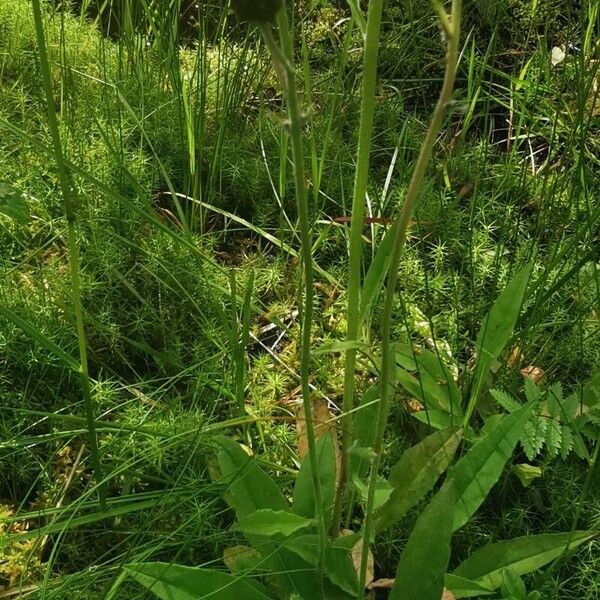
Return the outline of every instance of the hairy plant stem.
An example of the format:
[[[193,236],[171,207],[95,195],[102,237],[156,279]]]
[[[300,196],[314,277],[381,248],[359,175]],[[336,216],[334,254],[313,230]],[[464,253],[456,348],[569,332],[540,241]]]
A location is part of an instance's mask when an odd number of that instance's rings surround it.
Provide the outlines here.
[[[446,64],[444,81],[442,89],[416,163],[401,211],[396,220],[396,232],[387,277],[382,318],[382,362],[380,378],[380,402],[378,410],[374,448],[374,456],[370,471],[363,535],[363,545],[359,580],[360,600],[364,599],[367,565],[373,527],[375,492],[391,398],[393,394],[393,371],[395,367],[395,355],[393,351],[391,339],[391,322],[400,261],[405,244],[409,225],[416,204],[423,179],[432,154],[435,140],[440,130],[453,94],[459,51],[462,0],[452,0],[452,12],[447,21],[442,21],[447,41]]]
[[[296,196],[301,245],[301,255],[304,274],[304,299],[301,303],[301,362],[300,371],[302,399],[313,484],[315,492],[315,512],[319,534],[319,564],[326,543],[327,535],[323,508],[322,493],[318,470],[316,451],[316,442],[310,385],[311,347],[311,331],[314,307],[314,277],[311,228],[309,223],[308,196],[306,181],[303,136],[303,116],[297,91],[295,70],[293,64],[293,44],[285,4],[277,16],[280,38],[280,48],[274,41],[270,24],[261,24],[261,32],[271,53],[281,80],[286,98],[289,118],[289,130],[292,148]]]
[[[80,278],[80,261],[76,230],[76,214],[74,184],[68,172],[62,146],[55,104],[51,71],[48,55],[40,0],[33,0],[32,6],[46,103],[48,123],[63,201],[63,209],[67,224],[67,248],[71,285],[71,297],[75,314],[79,354],[79,370],[82,387],[88,433],[88,441],[92,463],[98,485],[101,510],[106,510],[106,489],[103,483],[102,469],[99,454],[96,429],[95,411],[92,398],[88,364],[86,339],[84,325]]]
[[[369,173],[375,103],[377,64],[383,5],[383,0],[370,0],[366,28],[359,137],[352,206],[349,252],[347,322],[346,340],[350,342],[358,341],[361,324],[359,309],[360,305],[361,273],[362,261],[362,234],[365,211],[365,202]],[[339,532],[342,515],[349,468],[349,453],[353,437],[352,432],[355,385],[356,349],[347,349],[345,356],[342,431],[341,453],[339,482],[334,506],[331,533],[335,537]]]

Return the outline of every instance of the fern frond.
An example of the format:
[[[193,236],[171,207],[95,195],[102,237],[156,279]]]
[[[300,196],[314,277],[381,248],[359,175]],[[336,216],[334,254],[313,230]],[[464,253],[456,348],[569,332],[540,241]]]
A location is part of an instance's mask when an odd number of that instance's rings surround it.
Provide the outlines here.
[[[545,439],[546,446],[548,453],[551,458],[555,458],[560,453],[562,442],[562,429],[559,422],[555,419],[548,420],[547,431]]]
[[[540,417],[533,417],[526,423],[521,443],[527,457],[531,462],[540,452],[546,440],[546,433],[548,425],[547,419]]]
[[[573,449],[574,443],[574,438],[573,434],[569,425],[562,425],[562,441],[560,449],[560,455],[563,460],[567,458]]]
[[[496,401],[498,405],[505,409],[507,412],[512,413],[516,411],[523,406],[515,399],[511,395],[504,391],[500,390],[493,389],[489,391],[493,397]]]
[[[542,396],[542,392],[533,380],[532,378],[526,376],[525,380],[524,387],[525,394],[528,402],[534,403],[538,401]]]

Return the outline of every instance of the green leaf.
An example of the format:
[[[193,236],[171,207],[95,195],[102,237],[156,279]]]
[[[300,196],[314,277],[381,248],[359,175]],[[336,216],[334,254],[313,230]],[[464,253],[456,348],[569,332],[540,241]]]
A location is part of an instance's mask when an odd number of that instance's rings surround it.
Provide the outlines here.
[[[226,548],[223,553],[223,561],[229,570],[233,573],[240,573],[249,570],[255,571],[264,570],[264,560],[258,551],[248,546],[239,545],[232,547]]]
[[[445,587],[453,593],[456,598],[465,598],[485,596],[494,594],[494,590],[493,590],[473,581],[460,577],[454,574],[447,574],[445,578]]]
[[[395,222],[386,232],[377,249],[373,260],[366,274],[361,292],[359,312],[360,323],[363,323],[369,313],[374,302],[382,288],[388,270],[392,252],[397,225]]]
[[[461,415],[461,409],[462,395],[450,371],[437,354],[429,350],[419,348],[413,349],[410,345],[396,344],[396,361],[406,370],[412,370],[416,371],[421,390],[419,396],[426,406],[433,408],[432,404],[424,402],[428,398],[432,398],[437,405],[453,415]],[[415,368],[407,367],[412,361]]]
[[[10,186],[4,183],[0,183],[0,213],[1,213],[9,217],[19,224],[24,225],[28,223],[30,215],[26,201],[22,194]]]
[[[275,511],[289,511],[289,505],[276,484],[236,442],[225,437],[219,437],[215,439],[221,448],[218,457],[221,473],[229,484],[225,497],[227,502],[237,511],[238,520],[261,509],[271,509]],[[262,554],[270,570],[274,573],[279,585],[290,594],[296,593],[303,597],[325,600],[315,572],[311,565],[296,555],[271,542],[264,543],[264,538],[247,535],[250,543]],[[334,600],[346,600],[347,596],[340,596],[337,592],[330,597]]]
[[[526,587],[522,579],[516,571],[512,567],[508,567],[501,572],[502,583],[501,588],[502,595],[514,597],[519,600],[525,600],[527,592]]]
[[[378,476],[375,486],[374,509],[376,510],[388,501],[392,493],[393,489],[392,487],[384,477]],[[368,482],[364,479],[359,478],[358,476],[354,476],[352,482],[359,494],[361,501],[366,505],[368,498]]]
[[[438,410],[449,414],[459,416],[460,414],[458,407],[451,407],[451,401],[449,397],[448,390],[442,385],[428,375],[426,371],[420,371],[420,378],[416,377],[399,366],[396,371],[396,377],[399,384],[410,394],[421,401],[424,406],[430,410]]]
[[[322,569],[328,580],[345,592],[354,596],[358,594],[358,577],[352,560],[351,549],[338,545],[332,544],[328,539],[323,555]],[[296,553],[313,566],[317,567],[318,551],[318,539],[316,535],[305,535],[296,537],[286,543],[286,548]]]
[[[362,10],[359,5],[359,0],[348,0],[348,4],[350,5],[352,16],[356,23],[364,41],[366,39],[367,27],[365,18]]]
[[[316,454],[318,474],[320,483],[323,503],[322,511],[324,510],[326,526],[330,523],[335,494],[336,482],[336,469],[334,440],[332,434],[326,434],[318,439],[316,445]],[[307,455],[303,461],[294,488],[292,509],[295,514],[311,519],[315,517],[315,495],[310,457]]]
[[[424,424],[439,430],[454,427],[460,427],[462,424],[463,418],[457,415],[452,415],[444,411],[430,410],[423,410],[411,413],[412,417]],[[478,437],[470,426],[468,427],[464,435],[464,439],[470,441],[475,441]]]
[[[416,445],[406,450],[397,464],[391,469],[389,481],[393,488],[390,498],[376,513],[376,530],[380,531],[398,521],[428,493],[432,490],[440,475],[446,471],[454,456],[462,437],[462,429],[456,428],[452,428],[435,432]]]
[[[524,388],[525,394],[527,401],[533,403],[538,401],[542,396],[542,391],[537,385],[532,377],[526,375],[524,382]]]
[[[288,511],[276,511],[269,509],[263,509],[239,518],[237,523],[235,529],[247,535],[254,536],[262,536],[269,537],[277,535],[281,535],[288,537],[297,531],[313,524],[312,519],[308,519]]]
[[[150,563],[132,564],[125,567],[126,572],[135,580],[163,600],[199,600],[203,598],[209,598],[213,600],[230,600],[235,597],[246,600],[272,600],[266,588],[254,580],[241,578],[221,571],[183,566],[169,563],[154,562]]]
[[[498,357],[510,339],[519,315],[528,281],[533,267],[528,265],[517,273],[497,299],[484,321],[479,332],[476,343],[478,356],[474,374],[470,405],[475,406],[482,387],[483,381],[492,364]]]
[[[521,408],[522,404],[512,397],[511,395],[504,391],[500,390],[492,389],[490,393],[497,403],[508,412],[512,413]]]
[[[222,476],[229,483],[225,499],[235,509],[239,519],[262,509],[271,509],[275,511],[285,511],[289,509],[289,505],[276,483],[235,441],[223,436],[218,436],[215,441],[221,448],[218,454],[218,461]]]
[[[369,449],[373,447],[375,440],[378,409],[379,393],[379,385],[373,385],[366,391],[361,399],[359,408],[355,413],[353,427],[353,433],[354,443],[353,450],[357,450],[358,448]],[[372,455],[367,452],[350,451],[350,472],[352,477],[356,476],[362,479],[367,475]]]
[[[396,574],[395,583],[389,595],[389,600],[440,600],[443,594],[445,575],[450,555],[450,545],[453,527],[456,492],[452,480],[448,480],[419,517],[401,556]]]
[[[585,406],[594,406],[600,403],[600,373],[598,373],[589,381],[584,385],[582,392],[582,401]]]
[[[541,467],[528,464],[529,463],[521,463],[514,466],[512,470],[514,474],[518,477],[524,487],[528,487],[534,480],[542,476],[542,471]]]
[[[548,423],[546,419],[542,417],[537,416],[527,421],[525,425],[522,440],[522,445],[528,460],[533,460],[540,452],[545,442]]]
[[[476,552],[458,566],[454,574],[471,580],[493,589],[499,588],[502,583],[502,573],[504,569],[511,568],[519,575],[523,575],[535,571],[559,557],[569,549],[573,549],[595,537],[599,533],[595,531],[575,531],[575,532],[533,535],[487,545]]]
[[[458,529],[467,522],[483,502],[491,489],[500,477],[523,431],[532,410],[532,406],[526,406],[511,415],[507,415],[497,427],[486,436],[472,446],[468,453],[450,469],[449,474],[455,481],[458,497],[455,516],[454,529]]]
[[[369,348],[366,343],[354,340],[348,340],[344,341],[336,341],[323,344],[312,351],[313,355],[329,354],[334,353],[343,353],[349,350],[366,351],[367,353]]]

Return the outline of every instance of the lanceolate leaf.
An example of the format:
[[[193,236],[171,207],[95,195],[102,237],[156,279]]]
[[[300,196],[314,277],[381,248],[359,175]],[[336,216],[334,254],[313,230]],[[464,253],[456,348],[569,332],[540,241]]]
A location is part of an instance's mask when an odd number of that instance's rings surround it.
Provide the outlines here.
[[[528,265],[517,273],[515,277],[511,280],[496,301],[482,325],[477,338],[477,350],[478,356],[473,381],[471,400],[472,406],[476,403],[484,378],[492,364],[498,357],[510,339],[515,325],[517,321],[528,281],[531,273],[532,266]]]
[[[239,518],[236,529],[247,535],[254,536],[263,536],[268,537],[278,535],[282,535],[287,537],[299,530],[307,527],[312,524],[312,520],[287,511],[276,511],[269,509],[263,509]]]
[[[419,387],[418,394],[413,394],[420,398],[428,408],[442,407],[448,412],[459,417],[461,413],[461,393],[448,368],[434,352],[424,349],[418,349],[415,353],[410,346],[398,344],[396,348],[396,356],[400,366],[408,365],[411,361],[414,365],[414,369],[407,369],[410,371],[414,370],[418,377]],[[434,399],[435,403],[428,402],[428,398]],[[398,382],[402,383],[400,377]]]
[[[445,578],[445,587],[452,592],[456,598],[469,598],[473,597],[478,598],[484,596],[492,595],[495,592],[492,589],[470,580],[460,577],[455,574],[447,574]]]
[[[393,490],[388,501],[379,509],[376,515],[376,527],[379,532],[400,519],[428,493],[432,490],[439,477],[449,466],[462,438],[462,429],[456,428],[449,428],[432,434],[416,445],[405,451],[399,462],[391,470],[389,480]]]
[[[229,485],[225,498],[236,511],[238,519],[261,509],[271,509],[277,511],[288,511],[289,506],[278,486],[268,474],[262,470],[255,460],[251,457],[234,441],[222,435],[215,440],[221,449],[218,455],[219,466],[223,477]]]
[[[454,411],[451,406],[448,391],[435,381],[430,378],[422,371],[420,380],[416,377],[399,366],[396,372],[396,377],[399,384],[413,396],[419,399],[428,410],[439,410],[451,414],[453,413],[459,415],[459,411]]]
[[[443,594],[445,574],[450,556],[450,547],[456,495],[452,480],[448,480],[419,517],[403,552],[397,570],[395,583],[389,595],[389,600],[440,600]]]
[[[222,571],[189,567],[167,563],[155,562],[129,565],[125,568],[132,578],[163,600],[199,600],[203,598],[209,598],[213,600],[229,600],[236,598],[247,600],[273,600],[267,589],[251,578],[241,578]]]
[[[449,474],[454,480],[458,496],[454,522],[454,531],[466,523],[481,505],[494,485],[500,477],[522,433],[532,410],[532,406],[527,405],[521,409],[507,416],[486,436],[471,447],[467,454],[450,469]]]
[[[510,568],[520,575],[527,574],[540,568],[559,557],[568,549],[573,549],[598,535],[597,531],[577,531],[564,533],[533,535],[490,544],[477,551],[467,559],[455,570],[454,574],[460,577],[466,578],[496,590],[502,583],[502,573],[504,569]]]
[[[322,510],[325,511],[325,523],[329,525],[335,493],[336,479],[336,466],[334,440],[331,434],[327,433],[317,440],[316,447],[317,466],[321,489],[323,504]],[[311,519],[315,517],[315,497],[310,457],[306,456],[303,462],[295,484],[292,509],[295,514]]]

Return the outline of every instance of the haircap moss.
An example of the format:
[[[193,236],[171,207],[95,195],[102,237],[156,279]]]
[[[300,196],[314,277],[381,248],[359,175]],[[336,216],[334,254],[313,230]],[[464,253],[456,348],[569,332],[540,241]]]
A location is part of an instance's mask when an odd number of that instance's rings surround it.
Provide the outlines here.
[[[232,0],[232,7],[237,17],[241,20],[259,22],[274,22],[277,12],[283,7],[283,0]]]

